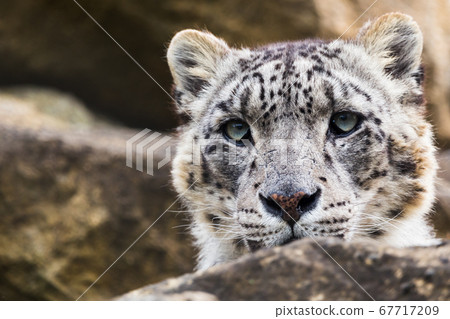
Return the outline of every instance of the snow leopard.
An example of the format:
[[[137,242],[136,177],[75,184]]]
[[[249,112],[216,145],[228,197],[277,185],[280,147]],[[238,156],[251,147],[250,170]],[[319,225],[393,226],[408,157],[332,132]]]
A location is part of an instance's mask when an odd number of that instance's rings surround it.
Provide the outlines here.
[[[421,61],[423,42],[422,34],[417,24],[410,16],[399,13],[390,13],[365,23],[354,38],[329,41],[313,39],[275,43],[252,48],[234,48],[209,32],[189,29],[177,33],[169,43],[167,59],[174,82],[173,94],[180,122],[176,152],[172,165],[173,184],[189,213],[193,238],[198,251],[197,269],[204,269],[258,250],[282,245],[307,237],[336,237],[345,241],[364,240],[399,247],[434,244],[436,240],[428,219],[433,206],[437,165],[432,129],[428,122],[424,94],[424,71]]]

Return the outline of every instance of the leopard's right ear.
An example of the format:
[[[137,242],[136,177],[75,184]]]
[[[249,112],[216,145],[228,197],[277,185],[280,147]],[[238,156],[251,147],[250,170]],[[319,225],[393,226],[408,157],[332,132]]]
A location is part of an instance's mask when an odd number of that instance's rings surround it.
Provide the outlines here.
[[[358,41],[363,44],[367,51],[381,63],[387,73],[395,78],[413,77],[417,74],[421,73],[420,67],[423,42],[422,34],[418,25],[410,16],[399,13],[389,13],[380,17],[373,22],[368,22],[360,31],[357,37]]]
[[[196,97],[203,88],[205,88],[216,73],[218,65],[223,58],[230,50],[227,44],[222,40],[207,32],[188,29],[177,33],[172,40],[169,46],[167,54],[168,63],[176,86],[177,91]]]

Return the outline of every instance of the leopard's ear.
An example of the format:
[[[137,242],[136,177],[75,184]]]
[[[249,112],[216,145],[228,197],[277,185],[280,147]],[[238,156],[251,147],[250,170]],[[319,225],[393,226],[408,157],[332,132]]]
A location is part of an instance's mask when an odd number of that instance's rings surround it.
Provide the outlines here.
[[[359,32],[357,39],[366,49],[368,53],[378,59],[383,66],[386,72],[395,78],[402,78],[416,75],[420,68],[423,40],[422,34],[417,24],[410,16],[399,13],[390,13],[382,16],[373,22],[369,22],[364,25]]]
[[[183,93],[191,94],[195,97],[204,87],[208,85],[208,81],[216,74],[218,64],[230,50],[227,44],[222,40],[207,32],[187,29],[177,33],[171,41],[168,49],[167,56],[168,62],[174,81],[177,90]]]

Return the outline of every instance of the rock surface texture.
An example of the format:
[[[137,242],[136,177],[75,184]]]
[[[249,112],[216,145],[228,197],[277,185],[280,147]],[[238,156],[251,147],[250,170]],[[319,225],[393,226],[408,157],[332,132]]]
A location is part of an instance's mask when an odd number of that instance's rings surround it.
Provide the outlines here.
[[[160,169],[153,177],[125,166],[125,141],[138,132],[104,123],[95,118],[74,98],[53,91],[26,89],[0,93],[0,300],[74,300],[124,252],[171,204],[175,198],[168,185],[168,168]],[[155,282],[190,271],[193,263],[189,237],[179,228],[173,228],[184,222],[172,212],[167,212],[81,299],[106,299],[148,283]]]
[[[338,240],[320,240],[316,242],[311,239],[304,239],[285,246],[258,252],[244,257],[234,262],[213,267],[208,270],[171,279],[133,291],[115,299],[120,300],[286,300],[290,301],[301,300],[369,300],[374,299],[379,301],[394,300],[450,300],[450,242],[443,243],[440,247],[398,249],[368,245],[362,242],[349,244]],[[344,273],[340,266],[349,274]]]
[[[138,132],[108,123],[95,117],[75,98],[55,91],[39,88],[18,88],[0,90],[0,300],[72,300],[77,298],[172,204],[176,197],[170,190],[168,167],[156,171],[153,177],[125,166],[125,141]],[[108,299],[139,287],[192,271],[195,257],[185,228],[177,227],[188,223],[184,216],[171,211],[180,209],[175,205],[83,296],[82,300],[99,300]],[[250,255],[245,263],[254,263],[249,266],[240,261],[235,264],[221,266],[203,274],[189,275],[146,289],[142,295],[129,295],[125,298],[210,300],[217,299],[251,299],[251,295],[239,295],[239,291],[248,286],[257,291],[253,284],[259,282],[237,277],[239,273],[261,275],[270,268],[258,268],[260,255]],[[328,280],[320,271],[335,271],[334,277],[346,286],[336,288],[336,294],[322,295],[330,299],[352,283],[318,250],[311,244],[304,253],[312,254],[295,261],[312,271],[305,277],[315,281],[301,281],[298,288],[313,287],[319,290],[322,280]],[[440,201],[433,221],[440,237],[448,237],[450,226],[450,210],[448,166],[450,153],[440,155],[442,171],[438,191]],[[406,277],[415,266],[419,256],[428,262],[436,254],[449,251],[445,248],[400,251],[406,257],[399,260],[397,252],[386,260],[401,263],[395,273]],[[365,251],[363,246],[338,246],[338,256],[348,257],[349,267],[365,264],[350,256],[350,250],[355,254],[362,248],[361,256],[369,255],[377,249]],[[410,280],[396,279],[386,300],[400,291],[393,288],[399,281],[407,292]],[[287,264],[283,276],[294,275],[303,276],[294,264]],[[236,286],[229,286],[220,293],[219,274],[230,285],[236,279]],[[263,254],[284,254],[285,249],[305,244],[309,241],[302,241],[294,245]],[[364,295],[354,289],[342,297],[363,299]],[[422,296],[413,289],[404,298],[418,298]],[[321,298],[318,292],[301,298]],[[195,285],[186,290],[187,282],[192,279]],[[255,299],[270,297],[255,292]],[[155,155],[156,161],[164,155],[160,152]],[[367,268],[371,271],[389,268]],[[179,288],[168,291],[172,284]],[[386,273],[391,276],[393,268]],[[426,281],[423,287],[430,287]]]

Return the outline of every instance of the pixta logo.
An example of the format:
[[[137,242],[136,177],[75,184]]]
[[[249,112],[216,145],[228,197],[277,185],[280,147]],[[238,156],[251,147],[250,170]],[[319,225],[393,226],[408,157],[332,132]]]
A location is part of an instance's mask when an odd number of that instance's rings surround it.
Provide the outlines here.
[[[170,162],[171,158],[171,144],[168,142],[173,138],[170,136],[165,136],[158,132],[153,132],[149,129],[145,129],[135,135],[126,142],[126,166],[132,168],[134,167],[133,162],[135,162],[135,169],[144,173],[144,161],[146,158],[146,173],[150,175],[154,175],[154,153],[164,147],[165,155],[163,159],[157,162],[157,169],[161,168]]]

